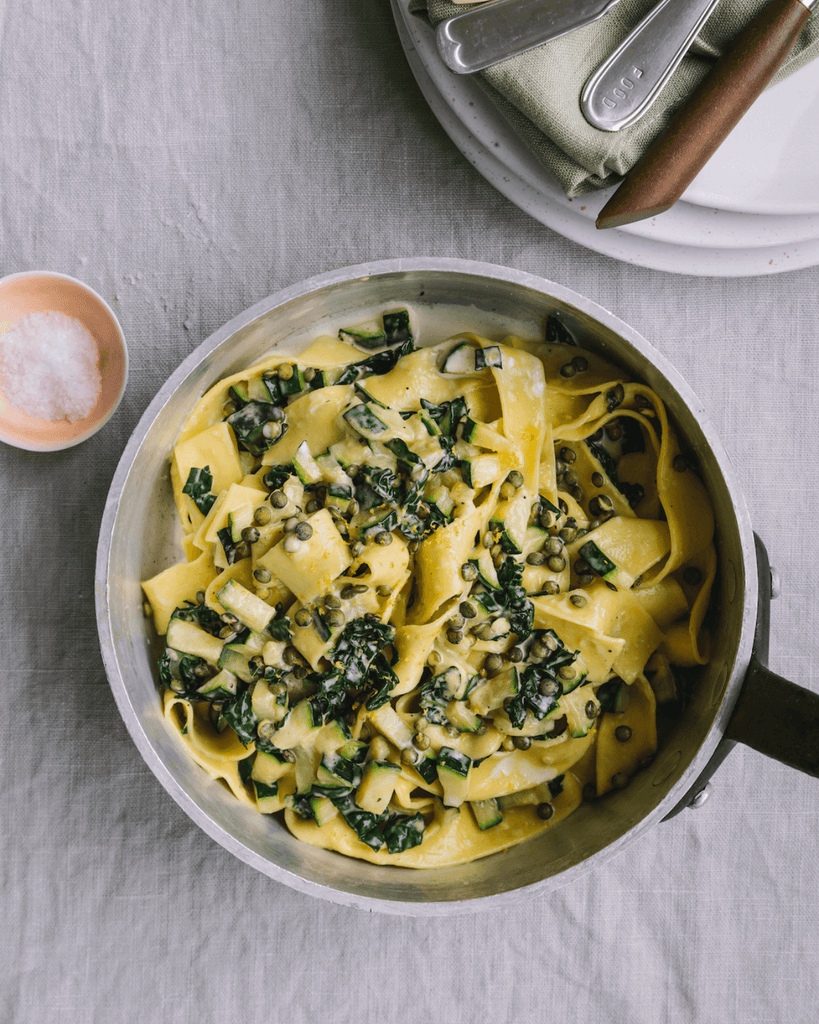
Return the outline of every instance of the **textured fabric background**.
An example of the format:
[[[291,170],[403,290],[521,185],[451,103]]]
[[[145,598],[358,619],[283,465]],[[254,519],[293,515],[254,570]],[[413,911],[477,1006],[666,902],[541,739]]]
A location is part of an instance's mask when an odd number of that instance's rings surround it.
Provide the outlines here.
[[[169,372],[216,328],[268,293],[321,271],[374,258],[433,255],[482,259],[537,273],[586,294],[633,325],[677,366],[712,415],[784,588],[772,611],[771,667],[787,677],[819,691],[814,644],[819,631],[814,542],[817,502],[816,398],[819,391],[819,269],[752,279],[686,278],[625,265],[578,247],[535,222],[496,193],[459,154],[429,111],[411,77],[385,0],[178,0],[173,5],[154,0],[0,0],[0,275],[36,267],[77,275],[115,304],[130,344],[131,381],[120,411],[99,435],[64,454],[32,455],[0,444],[0,1022],[12,1024],[202,1024],[238,1021],[301,1024],[540,1022],[599,1024],[813,1024],[819,979],[819,783],[745,748],[734,751],[716,776],[710,802],[653,829],[626,853],[551,895],[493,914],[437,920],[387,918],[322,903],[277,884],[234,859],[186,818],[147,769],[120,720],[101,665],[94,613],[94,548],[110,476],[139,416]]]

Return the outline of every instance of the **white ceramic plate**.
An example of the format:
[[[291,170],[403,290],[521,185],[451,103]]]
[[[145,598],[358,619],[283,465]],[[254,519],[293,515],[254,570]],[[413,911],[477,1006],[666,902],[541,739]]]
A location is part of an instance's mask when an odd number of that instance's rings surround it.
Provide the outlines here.
[[[439,59],[430,27],[407,11],[408,0],[392,0],[397,28],[409,62],[427,102],[459,149],[492,185],[538,221],[588,248],[634,264],[680,273],[713,276],[753,276],[819,264],[819,211],[814,215],[764,215],[682,202],[660,217],[615,230],[598,231],[593,221],[612,189],[570,201],[468,76],[451,75]]]
[[[686,200],[706,206],[769,215],[819,214],[819,60],[815,60],[762,94],[684,195]]]

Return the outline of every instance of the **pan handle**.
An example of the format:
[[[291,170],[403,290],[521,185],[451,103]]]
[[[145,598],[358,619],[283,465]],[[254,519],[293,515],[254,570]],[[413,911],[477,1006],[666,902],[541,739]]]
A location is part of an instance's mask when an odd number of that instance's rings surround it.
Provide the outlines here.
[[[687,808],[699,805],[698,800],[706,792],[710,780],[738,741],[772,758],[815,777],[819,777],[819,694],[792,683],[772,672],[767,666],[770,631],[770,606],[772,595],[771,570],[766,548],[755,533],[759,594],[753,649],[741,690],[722,738],[708,763],[688,791],[663,819],[668,820]]]
[[[770,568],[766,551],[761,541],[755,536],[760,583],[760,595],[754,649],[746,676],[725,733],[725,739],[742,743],[797,770],[819,778],[819,694],[782,678],[767,667],[768,645],[770,630]]]

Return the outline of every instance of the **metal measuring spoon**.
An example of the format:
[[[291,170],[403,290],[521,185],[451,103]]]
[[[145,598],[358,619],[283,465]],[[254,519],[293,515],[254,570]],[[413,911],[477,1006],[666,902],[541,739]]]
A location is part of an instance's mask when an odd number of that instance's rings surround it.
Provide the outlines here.
[[[655,101],[719,0],[661,0],[588,80],[581,95],[581,108],[585,117],[594,127],[607,131],[618,131],[639,119]]]

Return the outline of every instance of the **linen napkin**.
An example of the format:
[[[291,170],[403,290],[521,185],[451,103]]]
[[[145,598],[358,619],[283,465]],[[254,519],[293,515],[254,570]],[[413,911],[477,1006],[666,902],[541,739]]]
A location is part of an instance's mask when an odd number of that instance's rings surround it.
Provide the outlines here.
[[[721,0],[687,54],[652,107],[636,124],[612,133],[591,127],[580,110],[579,97],[586,80],[655,4],[658,0],[622,0],[610,11],[595,22],[516,57],[510,58],[473,76],[541,164],[549,171],[570,198],[614,185],[628,172],[744,26],[764,7],[769,0]],[[772,81],[772,85],[819,56],[819,11],[814,11],[787,60]],[[470,7],[445,0],[410,0],[410,11],[429,20],[432,25]]]

